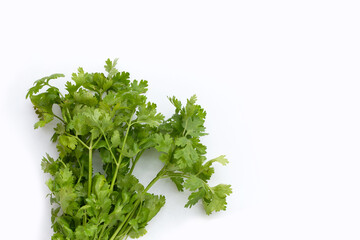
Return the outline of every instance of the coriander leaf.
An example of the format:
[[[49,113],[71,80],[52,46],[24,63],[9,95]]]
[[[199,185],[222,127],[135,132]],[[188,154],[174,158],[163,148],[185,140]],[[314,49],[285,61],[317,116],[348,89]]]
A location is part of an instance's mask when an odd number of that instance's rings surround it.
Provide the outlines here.
[[[75,137],[71,136],[68,136],[62,135],[59,137],[59,141],[62,145],[71,149],[74,150],[77,144],[77,140]]]
[[[174,96],[172,97],[168,97],[169,101],[175,106],[175,112],[178,113],[179,113],[182,107],[182,105],[180,101]]]
[[[227,206],[226,197],[232,193],[232,190],[230,185],[220,184],[216,186],[211,188],[211,192],[210,197],[205,197],[203,200],[203,205],[205,210],[208,215],[215,211],[216,212],[223,210],[226,210],[226,204]]]
[[[201,188],[196,192],[191,193],[189,197],[188,196],[188,201],[185,206],[185,207],[189,207],[190,208],[195,205],[198,201],[204,198],[206,194],[206,192],[204,188]]]
[[[228,164],[230,162],[226,159],[225,155],[222,155],[209,161],[205,164],[205,165],[209,166],[213,164],[211,163],[217,162],[223,165],[224,166]]]
[[[145,93],[147,92],[148,82],[144,80],[142,80],[139,82],[136,80],[135,80],[131,83],[131,87],[132,91],[134,91],[140,93]]]
[[[26,98],[30,97],[30,100],[32,96],[40,91],[44,86],[48,85],[50,80],[59,78],[60,77],[65,77],[65,75],[63,74],[52,74],[52,75],[42,78],[34,82],[34,86],[28,90],[28,92],[26,96]]]
[[[178,148],[175,150],[174,157],[175,158],[177,163],[180,168],[192,167],[194,163],[198,160],[198,155],[196,151],[191,144],[187,144],[186,146],[182,148]]]
[[[185,181],[184,186],[184,187],[190,190],[190,191],[194,191],[199,188],[204,187],[204,181],[199,178],[193,175],[192,175]]]
[[[184,188],[184,179],[180,177],[171,177],[171,179],[175,184],[178,190],[178,191],[182,192]]]
[[[106,60],[106,63],[104,67],[106,71],[107,73],[108,71],[108,77],[110,78],[119,72],[118,71],[116,68],[117,62],[118,62],[118,58],[117,58],[115,59],[113,60],[115,61],[112,61],[109,59]]]
[[[55,175],[59,168],[59,166],[57,162],[55,162],[53,158],[48,154],[47,153],[45,158],[44,156],[41,163],[42,169],[45,173],[48,173],[52,175],[53,176]]]
[[[112,137],[111,138],[112,147],[116,147],[120,146],[121,143],[120,134],[118,130],[115,130],[113,133]]]
[[[160,152],[169,153],[169,152],[171,148],[173,143],[173,139],[171,138],[169,134],[160,134],[156,133],[158,134],[154,134],[153,139],[154,144],[155,142],[155,149],[156,149]]]
[[[145,105],[140,105],[137,114],[137,118],[136,122],[139,123],[147,124],[151,127],[155,127],[159,125],[164,118],[164,117],[161,113],[157,113],[156,110],[156,104],[152,103],[148,103]]]

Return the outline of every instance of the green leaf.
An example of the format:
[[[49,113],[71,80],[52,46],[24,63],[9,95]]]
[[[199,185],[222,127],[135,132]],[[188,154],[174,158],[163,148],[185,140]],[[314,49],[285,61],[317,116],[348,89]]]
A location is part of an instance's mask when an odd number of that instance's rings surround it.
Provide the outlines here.
[[[189,136],[197,137],[206,135],[205,131],[205,127],[203,126],[204,122],[204,120],[200,118],[196,117],[192,117],[192,118],[187,119],[183,125],[184,128],[186,132],[186,135],[191,135]]]
[[[107,73],[108,71],[108,77],[110,78],[119,72],[118,71],[116,68],[117,63],[118,59],[119,58],[116,58],[112,61],[109,59],[106,60],[106,65],[105,63],[104,67],[106,71]]]
[[[204,165],[209,166],[213,165],[212,164],[212,163],[217,162],[223,165],[224,166],[228,164],[230,162],[226,159],[225,155],[222,155],[209,161]]]
[[[145,228],[141,228],[141,229],[136,230],[138,231],[132,230],[129,232],[129,237],[132,238],[139,238],[145,235],[147,232]]]
[[[83,69],[84,68],[79,67],[78,69],[78,73],[77,74],[75,73],[72,74],[72,79],[78,86],[83,85],[86,81],[86,75]]]
[[[147,124],[151,127],[155,127],[159,125],[162,121],[164,118],[165,117],[161,114],[156,112],[156,104],[152,103],[147,103],[147,105],[140,105],[137,114],[137,118],[136,122],[139,123]]]
[[[73,84],[69,81],[67,81],[65,85],[65,88],[69,93],[70,94],[72,95],[79,89],[80,85],[75,85]]]
[[[76,138],[72,136],[68,136],[62,135],[59,137],[59,141],[62,145],[71,149],[74,150],[77,144],[78,143]]]
[[[176,113],[179,113],[182,107],[181,101],[180,101],[174,96],[172,97],[168,97],[169,101],[175,106],[175,109]]]
[[[191,193],[189,197],[188,196],[188,201],[185,206],[186,207],[190,208],[196,204],[199,200],[203,199],[206,193],[207,192],[203,189],[205,188],[200,188],[198,191]]]
[[[148,82],[144,80],[142,80],[139,82],[136,80],[135,80],[131,83],[131,87],[132,91],[134,91],[140,93],[145,93],[147,92]]]
[[[184,188],[184,179],[180,177],[171,177],[171,179],[175,184],[178,190],[178,191],[182,192]]]
[[[44,156],[41,163],[42,170],[46,173],[48,173],[52,175],[53,176],[55,175],[59,168],[59,166],[57,162],[55,162],[53,158],[48,154],[47,153],[45,158]]]
[[[61,168],[59,172],[56,173],[55,179],[54,179],[56,183],[60,186],[64,186],[68,185],[72,186],[74,179],[72,171],[67,167],[63,168]]]
[[[97,226],[93,224],[87,224],[84,226],[79,226],[77,227],[75,232],[76,240],[87,240],[92,239],[96,232],[97,228]]]
[[[109,150],[105,149],[106,148],[102,148],[99,150],[100,156],[101,158],[104,163],[112,163],[113,161],[113,159]]]
[[[111,88],[112,89],[116,91],[116,92],[121,91],[125,91],[128,89],[130,81],[129,79],[130,75],[128,72],[117,72],[112,78],[113,84]]]
[[[112,137],[111,138],[112,147],[119,147],[121,143],[120,134],[118,130],[115,130],[113,133]]]
[[[160,134],[156,133],[158,134],[154,134],[153,139],[154,144],[155,142],[155,149],[159,151],[160,152],[169,153],[169,152],[171,148],[173,143],[173,139],[171,138],[169,134]]]
[[[175,142],[175,145],[178,146],[184,147],[185,146],[192,143],[191,142],[191,141],[185,137],[179,137],[181,138],[177,138]]]
[[[204,186],[204,184],[203,180],[193,175],[192,175],[185,181],[184,186],[184,187],[190,190],[190,191],[194,191]]]
[[[69,129],[74,130],[77,136],[81,135],[85,135],[88,134],[91,129],[91,126],[87,123],[89,122],[87,116],[83,114],[79,113],[78,115],[77,113],[69,123],[68,126]]]
[[[61,188],[58,194],[59,198],[59,202],[62,210],[65,214],[73,215],[75,210],[76,212],[79,207],[78,204],[75,200],[77,199],[77,195],[74,190],[72,186],[68,185]]]
[[[196,151],[191,144],[187,144],[186,146],[182,148],[178,148],[175,150],[174,157],[177,161],[177,165],[178,164],[180,168],[192,167],[194,163],[198,160],[198,155]]]
[[[42,78],[34,82],[34,86],[28,90],[28,92],[26,96],[26,98],[30,97],[39,92],[42,88],[48,84],[50,80],[59,78],[60,77],[65,77],[65,75],[64,74],[60,74],[56,73],[58,74],[53,74],[49,76]]]
[[[51,122],[54,118],[55,117],[51,114],[50,114],[43,112],[42,111],[37,109],[36,112],[37,114],[38,112],[39,118],[40,120],[36,123],[34,124],[34,128],[36,129],[40,127],[44,127],[47,123]]]
[[[149,211],[147,222],[149,221],[158,213],[165,203],[165,197],[161,195],[161,196],[156,195],[152,194],[147,194],[144,203],[144,207],[150,210],[150,213]]]
[[[79,89],[78,91],[74,93],[74,99],[77,103],[86,105],[91,106],[95,106],[98,102],[97,98],[90,92],[89,92],[84,89]]]
[[[65,217],[61,216],[62,217],[57,217],[56,222],[60,230],[64,235],[66,238],[67,239],[72,239],[74,234],[70,226],[70,224],[68,220]]]
[[[205,210],[208,215],[215,211],[216,212],[223,210],[226,210],[227,200],[226,202],[226,197],[232,193],[232,190],[230,185],[220,184],[216,186],[211,188],[212,192],[212,194],[210,194],[211,198],[205,197],[203,200],[203,205]]]

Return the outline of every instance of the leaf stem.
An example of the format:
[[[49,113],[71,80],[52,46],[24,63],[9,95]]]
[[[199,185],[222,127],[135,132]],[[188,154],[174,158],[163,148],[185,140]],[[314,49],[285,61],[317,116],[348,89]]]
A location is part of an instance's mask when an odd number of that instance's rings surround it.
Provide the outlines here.
[[[53,114],[54,116],[55,117],[65,124],[65,121],[55,114]]]
[[[110,239],[110,240],[114,240],[117,236],[124,225],[128,223],[128,220],[132,217],[135,212],[135,211],[140,203],[141,202],[139,198],[135,203],[135,205],[131,212],[128,213],[124,220],[118,227],[115,231]]]
[[[107,225],[106,226],[105,222],[102,228],[99,236],[98,239],[101,240],[101,238],[105,230]]]
[[[82,141],[78,136],[67,133],[65,133],[69,136],[71,136],[76,138],[78,142],[79,141],[85,148],[89,149],[89,146]]]
[[[129,172],[129,174],[133,174],[132,173],[136,164],[140,158],[143,153],[144,153],[145,149],[142,150],[137,154],[135,159],[132,164],[131,168]]]
[[[93,151],[92,146],[93,140],[91,137],[91,140],[89,150],[89,166],[88,183],[88,196],[89,198],[91,193],[92,177],[92,149]]]
[[[114,183],[115,185],[115,180],[116,180],[119,169],[122,159],[123,153],[125,146],[128,134],[129,134],[130,127],[132,126],[131,122],[132,120],[133,114],[134,116],[135,111],[134,111],[128,123],[128,125],[124,139],[122,146],[122,147],[118,161],[116,163],[116,167],[114,175],[112,179],[111,186],[110,185],[110,190],[113,191]]]
[[[135,202],[134,207],[128,214],[125,219],[118,227],[115,231],[110,240],[114,240],[120,232],[124,226],[126,226],[135,213],[139,205],[142,201],[139,199]],[[151,180],[151,181],[143,191],[141,194],[146,194],[149,189],[160,179],[161,179],[165,172],[167,165],[165,165],[158,173],[155,178]]]
[[[79,184],[81,180],[83,173],[83,163],[82,165],[78,158],[77,157],[77,161],[79,165],[80,169],[80,174],[78,180],[76,184]]]
[[[103,130],[101,128],[101,131],[104,137],[106,143],[108,147],[108,149],[110,152],[116,164],[117,164],[117,162],[116,158],[111,149],[111,147],[107,138]]]

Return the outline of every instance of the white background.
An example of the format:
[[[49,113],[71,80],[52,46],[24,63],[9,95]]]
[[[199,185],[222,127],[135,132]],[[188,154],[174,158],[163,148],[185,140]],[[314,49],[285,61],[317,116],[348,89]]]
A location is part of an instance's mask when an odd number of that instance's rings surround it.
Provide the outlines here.
[[[133,78],[149,80],[149,99],[157,103],[160,111],[169,116],[173,109],[165,97],[174,95],[184,100],[196,92],[200,103],[208,112],[206,126],[210,135],[205,138],[209,159],[225,153],[231,163],[226,167],[217,167],[212,184],[223,182],[233,184],[234,194],[229,198],[228,211],[206,216],[200,206],[184,210],[187,194],[177,192],[171,183],[164,181],[156,185],[151,191],[167,195],[167,204],[150,224],[144,240],[187,239],[232,239],[253,240],[274,239],[278,240],[299,239],[360,239],[360,57],[360,1],[335,0],[269,1],[262,0],[236,1],[156,1],[19,1],[13,0],[0,2],[0,103],[1,144],[0,205],[1,239],[18,239],[49,240],[51,235],[49,199],[45,198],[48,191],[44,183],[47,177],[40,170],[40,161],[45,152],[56,156],[55,146],[50,143],[51,127],[33,130],[36,119],[31,104],[24,96],[36,79],[58,72],[66,74],[68,81],[72,72],[81,66],[87,71],[103,71],[104,60],[119,57],[119,69],[129,71]],[[159,166],[150,156],[136,170],[144,184],[151,179],[152,171]]]

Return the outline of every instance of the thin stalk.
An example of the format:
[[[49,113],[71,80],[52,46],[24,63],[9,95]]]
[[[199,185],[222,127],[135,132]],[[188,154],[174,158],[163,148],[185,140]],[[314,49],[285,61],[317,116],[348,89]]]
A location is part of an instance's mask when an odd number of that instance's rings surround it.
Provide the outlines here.
[[[110,190],[113,191],[113,186],[114,188],[115,181],[117,177],[117,175],[119,168],[120,164],[116,164],[116,167],[114,175],[112,179],[111,185],[110,186]]]
[[[110,190],[112,191],[116,180],[119,169],[119,168],[121,164],[123,153],[125,146],[128,134],[131,126],[132,126],[131,121],[132,121],[132,117],[134,113],[133,113],[128,123],[127,131],[126,132],[122,146],[122,147],[118,161],[116,163],[116,167],[114,175],[111,183]]]
[[[136,164],[145,150],[141,150],[136,156],[136,157],[132,164],[131,168],[129,172],[129,174],[133,174],[132,173]]]
[[[119,235],[120,238],[121,236],[120,240],[125,239],[123,238],[127,239],[128,236],[127,235],[131,229],[132,226],[128,226],[124,232]]]
[[[83,167],[84,165],[80,163],[79,159],[77,159],[79,165],[81,170],[80,171],[80,175],[78,179],[77,184],[79,184],[83,175]]]
[[[89,149],[89,146],[85,143],[78,137],[68,133],[65,133],[69,136],[71,136],[76,138],[78,142],[79,141],[85,148]]]
[[[66,122],[61,118],[55,114],[51,112],[41,111],[43,113],[49,114],[54,116],[54,117],[58,119],[65,124]]]
[[[138,206],[141,202],[141,200],[139,198],[135,203],[135,205],[131,212],[129,212],[125,219],[118,227],[110,239],[110,240],[114,240],[120,232],[125,225],[126,227],[126,225],[135,213],[138,207]],[[156,176],[147,186],[142,193],[143,194],[144,194],[160,179],[161,179],[167,166],[165,165],[159,172]]]
[[[60,159],[59,160],[63,165],[66,169],[66,164]]]
[[[167,174],[162,176],[161,178],[178,177],[182,177],[189,178],[190,176],[190,175],[182,173],[170,173],[172,174]]]
[[[125,223],[127,224],[129,219],[132,217],[135,212],[135,211],[140,203],[140,200],[138,199],[135,204],[135,206],[131,212],[129,212],[123,222],[121,223],[113,234],[111,238],[110,239],[110,240],[114,240],[117,236],[122,228],[125,224]]]
[[[65,124],[65,121],[55,114],[52,115],[55,117]]]
[[[97,141],[93,144],[92,148],[94,149],[99,141],[101,140],[101,137],[99,137]]]
[[[144,194],[145,193],[161,178],[162,178],[163,175],[161,174],[158,174],[147,186],[144,190]],[[162,171],[158,172],[160,173]]]
[[[88,148],[89,150],[89,163],[88,180],[88,196],[89,198],[91,193],[92,177],[92,156],[93,138],[91,137],[90,147]],[[87,221],[87,216],[86,211],[84,217],[83,221],[83,225],[85,225]]]
[[[107,225],[105,223],[102,228],[99,236],[98,239],[101,240],[101,238],[105,230]]]
[[[117,162],[116,158],[111,149],[111,147],[107,138],[103,130],[101,130],[104,137],[106,143],[108,147],[109,152],[110,150],[111,155],[113,158],[116,164],[117,164]]]
[[[88,182],[88,196],[89,198],[91,193],[92,177],[92,149],[93,151],[92,146],[93,140],[91,137],[91,140],[89,150],[89,165]]]

